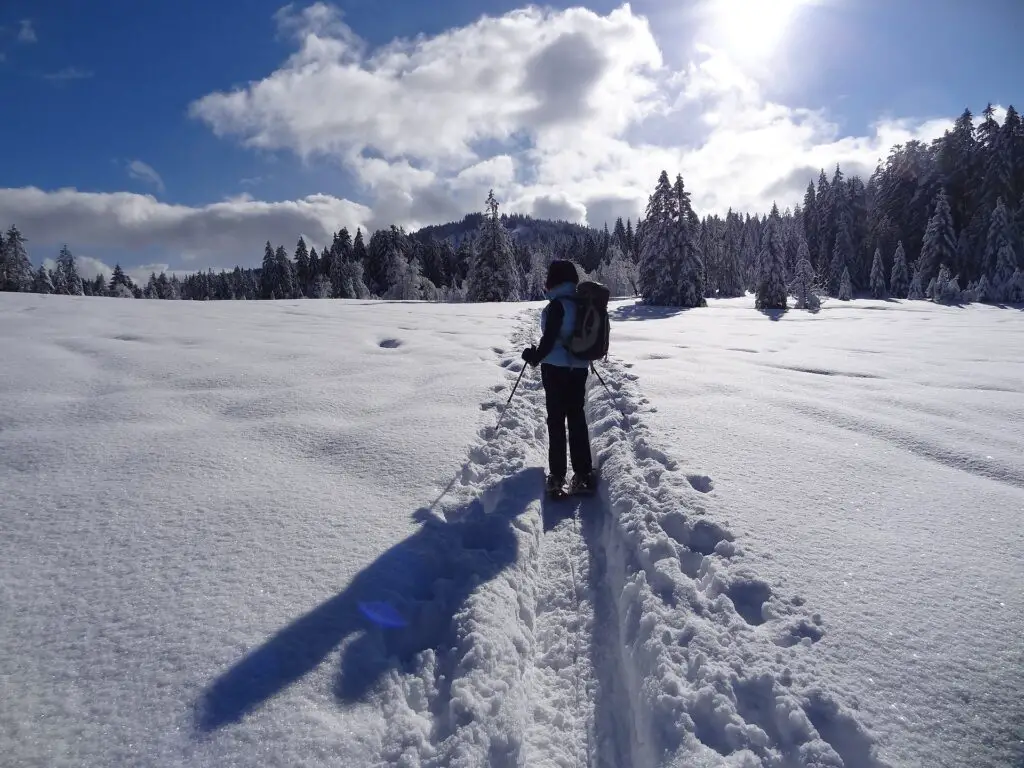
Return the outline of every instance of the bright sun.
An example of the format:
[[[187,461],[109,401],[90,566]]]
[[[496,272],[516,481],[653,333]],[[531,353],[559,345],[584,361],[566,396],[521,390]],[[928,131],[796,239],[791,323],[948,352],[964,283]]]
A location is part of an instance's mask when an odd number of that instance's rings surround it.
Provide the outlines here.
[[[710,9],[713,43],[740,58],[762,59],[773,55],[800,8],[811,4],[814,0],[712,0]]]

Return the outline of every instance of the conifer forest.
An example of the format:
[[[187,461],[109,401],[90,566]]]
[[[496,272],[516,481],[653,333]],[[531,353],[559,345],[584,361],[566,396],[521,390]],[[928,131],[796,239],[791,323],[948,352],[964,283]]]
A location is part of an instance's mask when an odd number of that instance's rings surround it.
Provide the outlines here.
[[[1024,124],[1012,105],[1000,124],[989,105],[978,120],[966,109],[944,136],[930,143],[915,141],[895,146],[866,180],[835,166],[808,183],[801,203],[759,214],[701,215],[694,210],[683,177],[662,170],[639,221],[619,219],[601,229],[501,212],[492,190],[482,212],[471,213],[461,221],[408,232],[397,225],[367,233],[342,228],[319,251],[300,238],[292,249],[267,241],[258,267],[237,266],[231,271],[151,275],[144,285],[137,284],[118,264],[109,277],[81,275],[68,244],[54,255],[30,252],[16,221],[0,236],[0,290],[133,298],[200,300],[331,298],[375,298],[453,302],[538,300],[543,297],[546,266],[554,258],[572,260],[587,277],[605,283],[616,296],[638,296],[651,305],[701,307],[707,298],[754,294],[758,309],[817,308],[823,296],[847,301],[855,296],[933,301],[950,304],[974,302],[1017,303],[1024,301],[1024,281],[1020,266],[1024,248]],[[53,269],[41,263],[54,257]]]

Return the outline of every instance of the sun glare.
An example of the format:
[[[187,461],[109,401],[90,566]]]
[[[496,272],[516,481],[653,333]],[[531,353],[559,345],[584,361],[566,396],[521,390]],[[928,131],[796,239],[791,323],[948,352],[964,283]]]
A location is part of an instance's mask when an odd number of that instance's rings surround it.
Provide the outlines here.
[[[762,59],[773,55],[801,7],[810,4],[809,0],[712,0],[711,15],[711,28],[712,44],[721,47],[737,57]]]

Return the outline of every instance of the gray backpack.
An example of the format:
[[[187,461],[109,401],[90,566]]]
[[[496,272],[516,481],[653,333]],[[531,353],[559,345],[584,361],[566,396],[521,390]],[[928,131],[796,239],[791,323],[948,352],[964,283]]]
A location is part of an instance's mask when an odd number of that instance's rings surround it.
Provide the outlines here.
[[[578,284],[575,295],[569,298],[576,304],[576,312],[574,328],[566,346],[573,355],[583,360],[594,361],[606,357],[609,349],[610,325],[608,306],[610,291],[605,285],[591,281],[585,281]]]

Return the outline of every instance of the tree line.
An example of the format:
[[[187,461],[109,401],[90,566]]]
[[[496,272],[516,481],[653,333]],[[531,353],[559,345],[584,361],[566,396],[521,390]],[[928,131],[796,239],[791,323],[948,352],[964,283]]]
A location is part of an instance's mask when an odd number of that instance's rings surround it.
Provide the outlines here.
[[[914,140],[894,147],[866,182],[836,166],[830,178],[824,170],[808,186],[801,203],[780,213],[775,204],[767,215],[696,215],[681,174],[674,181],[662,170],[640,221],[618,219],[610,231],[501,213],[492,190],[482,213],[469,214],[463,221],[428,227],[411,234],[396,226],[374,231],[366,243],[361,229],[340,229],[319,253],[300,238],[292,253],[267,241],[260,267],[167,276],[152,274],[145,286],[137,286],[118,265],[109,279],[82,280],[67,246],[60,251],[54,270],[31,266],[21,233],[13,226],[0,239],[0,290],[192,300],[330,298],[376,298],[437,301],[507,301],[541,299],[547,264],[555,258],[572,260],[586,277],[606,283],[615,295],[639,295],[648,303],[672,306],[703,306],[707,297],[733,297],[753,293],[759,309],[786,309],[792,296],[795,306],[815,309],[824,295],[846,301],[856,295],[955,302],[1024,302],[1019,256],[1024,253],[1024,124],[1012,105],[999,123],[990,104],[978,124],[968,108],[941,137],[929,143]]]

